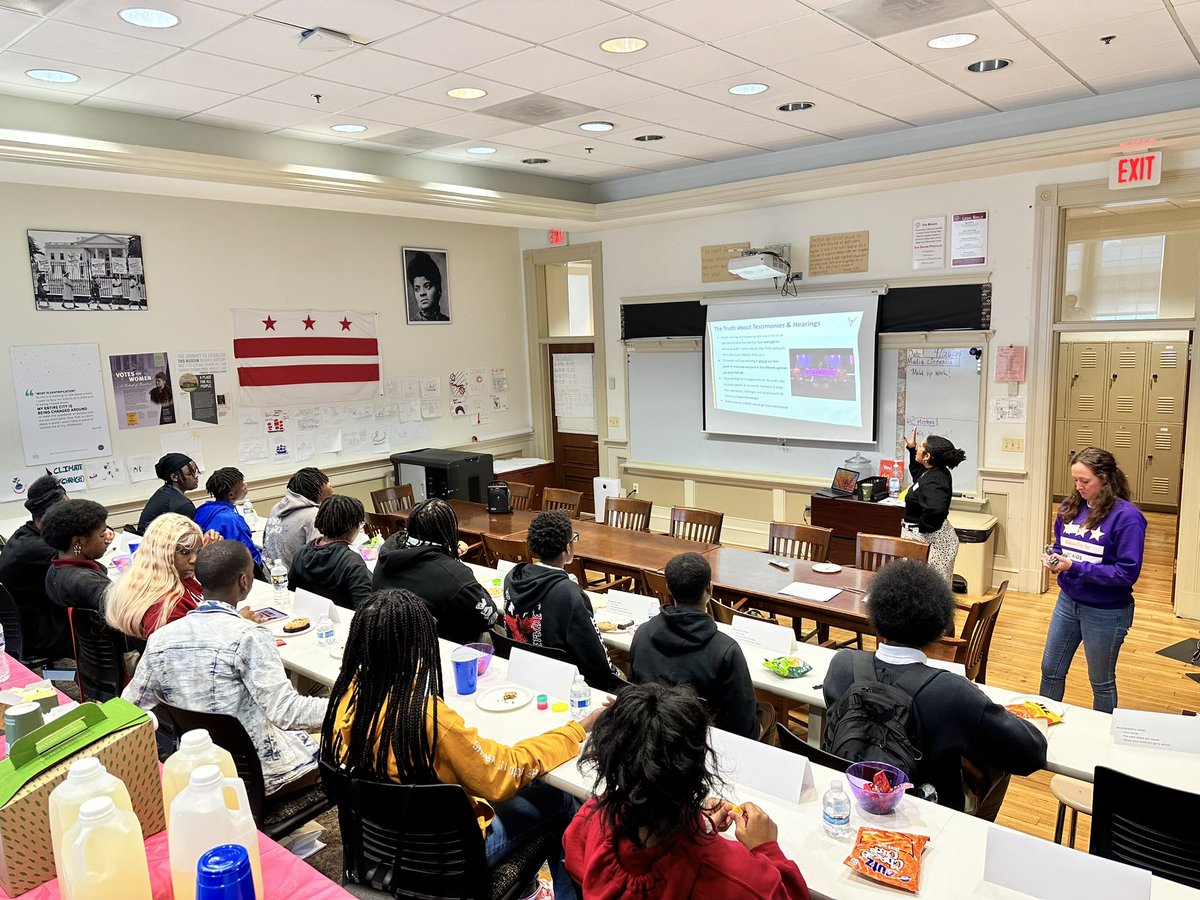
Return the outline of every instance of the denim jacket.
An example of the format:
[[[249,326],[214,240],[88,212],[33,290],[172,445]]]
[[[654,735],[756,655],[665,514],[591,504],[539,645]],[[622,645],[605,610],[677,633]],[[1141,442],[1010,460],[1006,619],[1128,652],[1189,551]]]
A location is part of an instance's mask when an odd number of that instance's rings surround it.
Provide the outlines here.
[[[160,703],[195,711],[225,714],[238,718],[252,740],[260,759],[268,794],[316,767],[316,745],[305,731],[320,729],[328,703],[327,698],[304,697],[297,693],[287,677],[271,631],[239,616],[230,606],[214,601],[204,601],[182,618],[153,632],[131,682],[122,693],[124,699],[146,709]]]

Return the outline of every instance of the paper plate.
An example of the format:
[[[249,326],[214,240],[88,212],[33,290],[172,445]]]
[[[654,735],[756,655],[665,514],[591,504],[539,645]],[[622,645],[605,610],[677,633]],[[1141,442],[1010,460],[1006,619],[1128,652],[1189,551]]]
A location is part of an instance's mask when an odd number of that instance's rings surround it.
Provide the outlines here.
[[[332,658],[339,659],[343,658],[345,648],[342,646],[338,646],[330,649],[329,654]]]
[[[296,617],[288,617],[290,618],[276,620],[271,622],[267,625],[274,634],[285,639],[303,635],[309,633],[314,627],[311,621],[308,627],[299,631],[288,632],[284,631],[284,626],[293,620]]]
[[[842,571],[842,566],[832,563],[817,563],[812,566],[812,571],[824,574],[833,574]]]
[[[477,706],[485,711],[502,712],[518,709],[529,703],[533,697],[532,692],[526,688],[513,684],[505,684],[477,693],[475,702]],[[505,699],[505,694],[516,694],[515,698]]]
[[[1020,695],[1011,699],[1006,705],[1020,704],[1029,701],[1038,703],[1044,706],[1050,711],[1061,717],[1065,716],[1066,706],[1062,701],[1057,701],[1038,695]]]

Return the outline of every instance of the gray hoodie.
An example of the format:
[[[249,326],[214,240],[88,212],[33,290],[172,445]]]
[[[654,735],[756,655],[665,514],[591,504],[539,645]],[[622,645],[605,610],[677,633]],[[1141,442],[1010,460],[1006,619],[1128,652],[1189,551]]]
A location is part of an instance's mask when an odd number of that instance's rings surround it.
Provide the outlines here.
[[[264,567],[269,569],[275,559],[281,559],[284,565],[290,567],[293,557],[308,542],[321,536],[315,525],[318,504],[288,489],[283,497],[272,509],[264,530],[264,548],[263,553]]]

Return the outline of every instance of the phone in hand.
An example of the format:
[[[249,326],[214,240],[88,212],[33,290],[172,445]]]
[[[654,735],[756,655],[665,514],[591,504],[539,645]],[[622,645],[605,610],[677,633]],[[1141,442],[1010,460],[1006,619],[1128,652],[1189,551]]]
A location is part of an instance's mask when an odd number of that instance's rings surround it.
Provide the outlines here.
[[[1058,564],[1060,560],[1055,551],[1053,544],[1045,544],[1044,551],[1048,556],[1048,563],[1053,566]]]

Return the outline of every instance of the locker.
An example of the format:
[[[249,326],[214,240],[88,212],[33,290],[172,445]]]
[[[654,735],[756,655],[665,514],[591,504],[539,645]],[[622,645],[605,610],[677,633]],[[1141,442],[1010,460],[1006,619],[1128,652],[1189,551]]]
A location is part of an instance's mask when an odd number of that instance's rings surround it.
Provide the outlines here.
[[[1055,420],[1065,420],[1069,418],[1070,389],[1072,372],[1071,367],[1071,344],[1060,343],[1057,363],[1055,399]]]
[[[1179,502],[1181,478],[1183,424],[1155,424],[1147,426],[1144,449],[1144,464],[1140,495],[1141,502],[1174,506]]]
[[[1054,496],[1065,496],[1070,480],[1068,476],[1068,453],[1067,440],[1068,422],[1059,418],[1055,422],[1054,441],[1053,445],[1051,489]]]
[[[1136,423],[1142,421],[1147,379],[1147,343],[1143,342],[1113,342],[1108,347],[1109,387],[1106,395],[1104,419],[1110,422]]]
[[[1108,345],[1104,342],[1078,342],[1065,345],[1070,347],[1069,396],[1064,418],[1070,419],[1093,418],[1098,422],[1103,418],[1110,380],[1108,361]]]
[[[1070,460],[1076,452],[1088,447],[1100,447],[1104,438],[1103,427],[1100,421],[1069,421],[1067,429],[1066,452],[1064,459],[1065,466],[1069,468]]]
[[[1105,440],[1103,446],[1113,454],[1117,461],[1118,466],[1125,474],[1129,482],[1131,499],[1136,503],[1141,499],[1141,478],[1144,465],[1142,456],[1143,434],[1143,425],[1139,423],[1109,423],[1105,430]]]
[[[1181,423],[1184,419],[1189,346],[1185,341],[1175,342],[1152,342],[1150,348],[1145,406],[1145,422],[1150,423]]]

